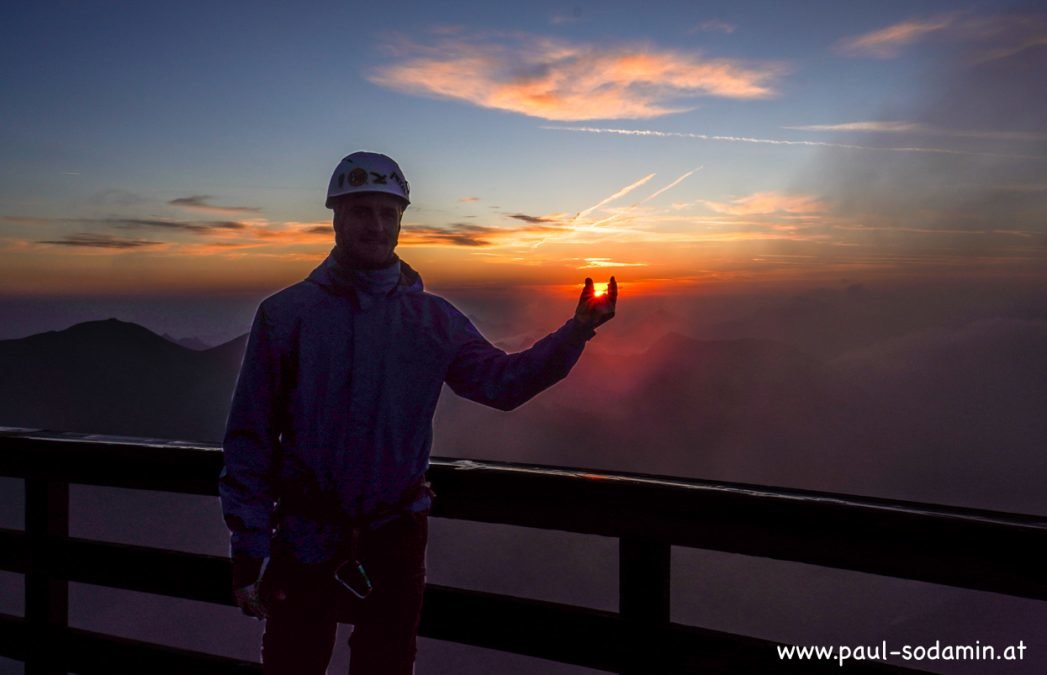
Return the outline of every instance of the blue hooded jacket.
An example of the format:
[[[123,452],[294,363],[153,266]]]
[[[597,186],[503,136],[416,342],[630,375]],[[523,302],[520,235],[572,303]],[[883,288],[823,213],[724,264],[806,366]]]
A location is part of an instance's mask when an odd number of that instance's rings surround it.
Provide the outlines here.
[[[308,278],[262,301],[255,317],[233,399],[223,446],[225,464],[220,477],[220,494],[234,557],[268,558],[276,529],[277,543],[308,564],[334,558],[346,534],[336,523],[339,518],[363,518],[403,501],[403,496],[424,478],[432,443],[432,419],[444,381],[458,395],[501,410],[514,409],[568,374],[594,332],[572,319],[525,351],[509,355],[489,343],[465,316],[443,298],[423,291],[421,277],[402,260],[383,270],[365,273],[344,269],[331,254]],[[274,511],[275,503],[293,492],[330,507],[330,518],[316,518],[315,514]],[[430,495],[422,494],[407,508],[419,512],[430,507]]]

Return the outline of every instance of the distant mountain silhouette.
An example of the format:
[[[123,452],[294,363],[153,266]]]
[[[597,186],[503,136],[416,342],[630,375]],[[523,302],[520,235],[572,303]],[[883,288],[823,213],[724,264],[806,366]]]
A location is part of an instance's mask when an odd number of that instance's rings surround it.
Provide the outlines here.
[[[197,337],[177,338],[166,333],[161,336],[167,340],[196,351],[201,351],[209,349],[215,346]]]
[[[232,391],[246,342],[246,335],[205,351],[196,351],[174,343],[138,325],[111,319],[81,323],[62,331],[53,331],[15,340],[0,341],[0,424],[72,431],[218,442],[222,435]]]

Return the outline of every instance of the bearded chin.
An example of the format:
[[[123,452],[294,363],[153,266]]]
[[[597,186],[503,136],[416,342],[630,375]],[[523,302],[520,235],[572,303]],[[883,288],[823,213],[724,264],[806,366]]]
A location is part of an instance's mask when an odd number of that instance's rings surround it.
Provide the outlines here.
[[[382,269],[388,267],[393,264],[398,260],[395,250],[391,251],[386,259],[380,262],[374,262],[360,259],[352,255],[351,248],[345,246],[341,237],[336,237],[336,242],[334,250],[332,252],[337,262],[347,268],[364,270],[371,269]]]

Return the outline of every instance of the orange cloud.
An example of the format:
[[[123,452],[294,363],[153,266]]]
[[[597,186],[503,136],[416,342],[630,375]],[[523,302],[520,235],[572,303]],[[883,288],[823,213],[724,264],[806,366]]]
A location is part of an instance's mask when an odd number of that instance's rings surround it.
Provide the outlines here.
[[[875,133],[904,133],[920,131],[926,127],[920,123],[904,121],[861,121],[833,124],[820,124],[791,126],[783,127],[789,129],[812,131],[849,132],[853,131]]]
[[[757,193],[728,202],[703,201],[706,207],[716,212],[731,215],[762,215],[775,213],[802,214],[812,214],[826,211],[826,205],[813,195],[795,194],[789,195],[773,191]]]
[[[330,242],[333,246],[334,238],[334,233],[330,222],[307,222],[289,221],[276,226],[255,229],[252,234],[259,239],[268,242],[284,244],[307,244],[323,242]]]
[[[766,98],[774,94],[771,84],[784,70],[781,64],[744,62],[736,59],[712,59],[693,52],[681,52],[645,46],[600,47],[521,35],[493,35],[471,42],[459,34],[431,47],[407,43],[401,54],[406,60],[374,70],[369,77],[371,82],[403,92],[465,101],[482,107],[505,110],[550,120],[621,119],[651,118],[691,109],[674,103],[681,99],[708,96],[742,99]]]
[[[535,217],[532,225],[512,228],[486,226],[467,223],[455,223],[442,227],[411,224],[402,227],[399,240],[400,246],[460,246],[471,247],[516,246],[525,245],[535,238],[563,229],[555,226],[537,224],[548,221]]]
[[[976,60],[984,61],[1006,58],[1027,50],[1041,47],[1047,43],[1047,16],[1042,13],[1017,13],[977,16],[962,12],[955,12],[927,17],[909,19],[866,34],[843,39],[835,45],[838,52],[852,56],[863,56],[877,58],[892,58],[898,56],[902,49],[932,36],[939,36],[945,39],[981,44],[981,54]]]
[[[648,266],[648,263],[643,262],[633,263],[615,261],[609,258],[584,258],[585,264],[578,267],[578,269],[599,268],[634,267],[641,267]]]
[[[957,18],[954,13],[919,19],[910,19],[863,35],[846,38],[838,43],[837,49],[843,53],[854,56],[867,56],[877,58],[892,58],[897,56],[902,48],[914,43],[929,34],[947,29],[954,24]]]
[[[233,257],[246,256],[249,250],[251,255],[257,255],[255,250],[260,246],[256,243],[248,242],[234,242],[227,241],[223,242],[195,243],[182,245],[177,248],[176,255],[185,256],[197,256],[210,257],[214,256]]]

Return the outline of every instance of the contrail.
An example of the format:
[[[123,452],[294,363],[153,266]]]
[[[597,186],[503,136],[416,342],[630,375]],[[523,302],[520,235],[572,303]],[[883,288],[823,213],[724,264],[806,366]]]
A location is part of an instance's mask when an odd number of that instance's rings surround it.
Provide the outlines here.
[[[596,204],[578,213],[567,227],[572,227],[582,218],[599,208],[625,195],[648,182],[657,174],[651,173],[633,183],[624,187],[615,193]],[[544,244],[550,237],[546,237],[532,245],[532,248],[536,248]]]
[[[830,148],[939,154],[983,156],[1019,159],[1029,159],[1044,160],[1045,156],[978,152],[943,148],[923,147],[882,147],[846,144],[818,141],[773,139],[739,136],[712,135],[689,132],[666,132],[654,130],[640,130],[575,126],[541,126],[540,129],[604,134],[612,134],[634,136],[683,138],[698,140],[791,146],[826,147]]]
[[[580,212],[574,219],[571,224],[572,225],[585,216],[599,208],[625,195],[648,182],[657,174],[652,173],[625,187],[591,207]]]
[[[704,167],[700,166],[695,169],[687,172],[666,186],[662,188],[637,203],[642,204],[653,199],[679,184],[684,180],[697,171],[702,169]]]

